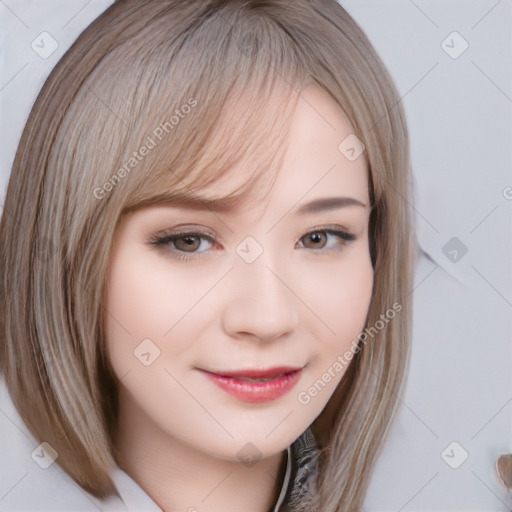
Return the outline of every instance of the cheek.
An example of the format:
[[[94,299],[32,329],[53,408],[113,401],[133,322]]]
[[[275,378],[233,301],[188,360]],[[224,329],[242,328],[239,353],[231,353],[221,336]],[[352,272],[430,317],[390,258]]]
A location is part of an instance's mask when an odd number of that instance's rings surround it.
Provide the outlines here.
[[[114,368],[120,372],[125,371],[133,366],[135,359],[134,350],[146,339],[151,339],[158,348],[164,333],[171,327],[172,318],[168,315],[169,305],[162,297],[166,285],[162,281],[160,271],[149,265],[147,259],[139,258],[135,249],[125,251],[112,261],[106,297],[106,340],[110,359]]]
[[[154,361],[157,367],[166,361],[178,359],[190,344],[190,339],[194,337],[194,325],[190,325],[191,311],[196,312],[198,302],[213,286],[219,278],[215,273],[194,271],[185,269],[179,272],[171,272],[169,263],[163,257],[153,258],[133,244],[124,248],[112,261],[105,303],[105,327],[107,351],[112,365],[118,376],[124,374],[130,369],[139,367],[139,361],[135,358],[139,351],[153,350],[160,357]],[[142,342],[148,339],[153,343]]]
[[[354,251],[345,259],[339,262],[310,267],[308,278],[305,282],[304,297],[309,297],[311,301],[308,305],[319,320],[318,324],[322,330],[323,335],[317,335],[317,339],[330,346],[337,348],[342,348],[348,345],[359,333],[364,326],[372,295],[374,274],[369,254],[362,251]]]
[[[131,332],[144,336],[152,333],[161,338],[191,310],[212,287],[222,274],[223,269],[213,273],[210,267],[198,268],[188,268],[184,265],[180,266],[161,255],[155,256],[144,251],[126,249],[112,266],[110,276],[110,294],[108,298],[108,312]]]
[[[315,271],[308,283],[309,290],[305,291],[311,299],[311,308],[316,315],[312,321],[318,330],[313,333],[315,343],[309,368],[297,394],[297,401],[303,408],[303,414],[311,418],[317,418],[336,389],[351,361],[358,342],[358,336],[363,329],[372,297],[374,273],[368,252],[362,251],[353,253],[343,261],[335,265],[315,267]]]
[[[179,283],[166,281],[166,274],[164,270],[153,262],[151,258],[146,257],[135,249],[125,249],[114,261],[110,270],[108,292],[106,296],[107,324],[112,328],[111,337],[116,338],[121,334],[135,339],[153,336],[161,337],[172,326],[175,308],[172,303],[178,301],[179,293]]]

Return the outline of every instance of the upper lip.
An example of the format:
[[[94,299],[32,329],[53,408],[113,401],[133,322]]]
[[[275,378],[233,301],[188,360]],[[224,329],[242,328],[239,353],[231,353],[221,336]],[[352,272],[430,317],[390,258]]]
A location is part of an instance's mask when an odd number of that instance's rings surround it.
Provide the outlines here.
[[[279,376],[288,373],[300,370],[302,369],[302,367],[282,366],[270,367],[272,368],[262,369],[252,368],[236,370],[226,371],[208,371],[211,373],[222,376],[231,377],[267,378]]]

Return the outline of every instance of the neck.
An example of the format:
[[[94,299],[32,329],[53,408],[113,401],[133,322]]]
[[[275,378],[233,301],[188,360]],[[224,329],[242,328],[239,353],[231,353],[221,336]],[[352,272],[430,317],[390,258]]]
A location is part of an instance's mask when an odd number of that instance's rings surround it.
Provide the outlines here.
[[[245,464],[238,460],[230,460],[220,459],[198,450],[163,431],[153,422],[132,402],[127,406],[126,398],[119,401],[119,426],[116,444],[118,463],[121,469],[130,475],[164,512],[238,512],[242,509],[246,512],[268,512],[276,501],[283,479],[287,452],[282,452],[270,457],[261,459],[251,466]]]

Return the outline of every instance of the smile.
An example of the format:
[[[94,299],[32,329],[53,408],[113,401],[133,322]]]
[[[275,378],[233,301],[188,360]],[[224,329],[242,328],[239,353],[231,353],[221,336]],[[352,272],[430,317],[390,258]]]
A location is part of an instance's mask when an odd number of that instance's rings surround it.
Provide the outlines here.
[[[290,391],[296,384],[301,377],[302,368],[277,368],[268,370],[242,370],[235,372],[225,372],[219,373],[202,370],[211,382],[235,398],[242,401],[256,403],[266,402],[276,400]]]

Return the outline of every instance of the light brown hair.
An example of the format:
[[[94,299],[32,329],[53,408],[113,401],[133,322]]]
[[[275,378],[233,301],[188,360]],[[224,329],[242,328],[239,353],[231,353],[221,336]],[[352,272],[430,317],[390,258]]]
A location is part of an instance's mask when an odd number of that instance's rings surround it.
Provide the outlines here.
[[[0,230],[0,368],[16,408],[36,439],[48,442],[59,454],[57,462],[82,488],[101,499],[117,491],[108,473],[116,462],[115,441],[118,391],[105,352],[103,302],[112,236],[123,212],[164,199],[192,197],[242,161],[251,174],[244,186],[223,200],[230,205],[260,181],[271,187],[283,153],[293,109],[304,85],[311,81],[321,86],[339,105],[364,143],[373,208],[370,219],[370,248],[375,271],[373,294],[366,325],[371,326],[397,301],[403,310],[355,355],[337,389],[312,428],[322,449],[317,502],[321,512],[360,510],[372,468],[392,418],[406,370],[410,329],[412,267],[416,244],[411,222],[409,145],[405,119],[394,83],[363,31],[335,0],[187,0],[117,0],[83,32],[55,67],[36,100],[19,143],[8,186]],[[179,109],[184,115],[136,165],[130,158],[151,137],[156,144],[155,131]],[[244,112],[231,115],[230,104],[243,98]],[[181,107],[195,103],[187,115]]]

